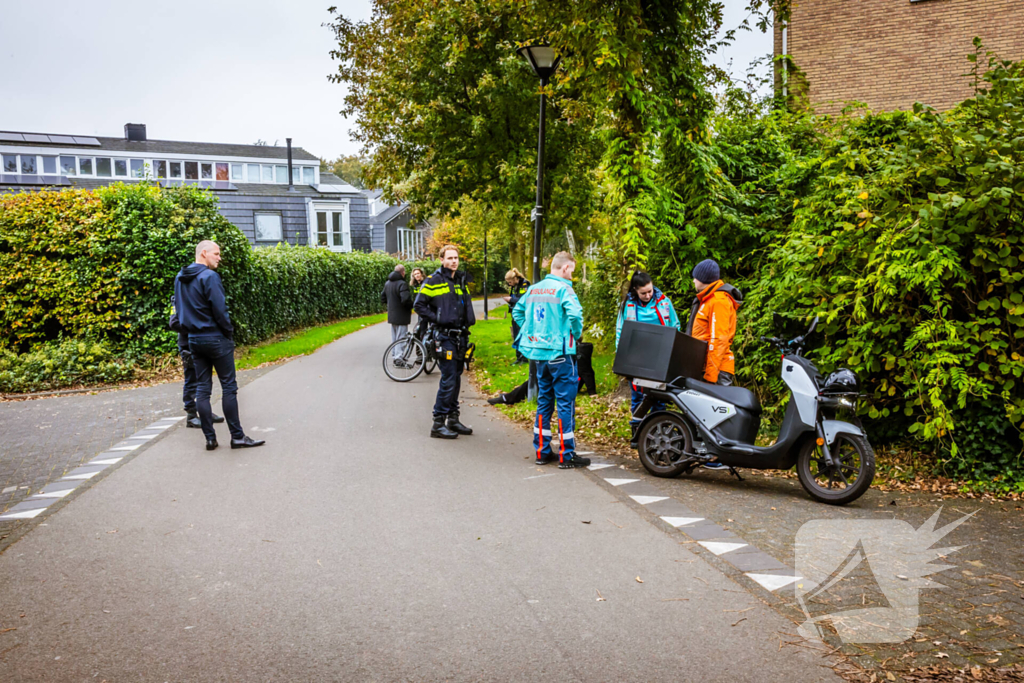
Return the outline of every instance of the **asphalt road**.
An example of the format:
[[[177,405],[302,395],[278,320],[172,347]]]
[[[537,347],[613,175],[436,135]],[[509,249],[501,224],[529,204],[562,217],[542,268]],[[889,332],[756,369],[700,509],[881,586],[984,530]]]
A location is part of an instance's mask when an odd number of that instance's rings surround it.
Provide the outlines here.
[[[427,438],[437,374],[404,385],[388,381],[379,364],[390,331],[380,325],[343,338],[311,356],[287,364],[243,387],[239,398],[244,427],[259,426],[269,445],[256,450],[205,452],[201,433],[178,427],[73,500],[0,556],[0,681],[553,680],[609,681],[704,680],[718,681],[837,680],[819,651],[779,644],[795,626],[581,472],[533,467],[528,433],[503,421],[464,383],[463,419],[477,434],[450,442]]]

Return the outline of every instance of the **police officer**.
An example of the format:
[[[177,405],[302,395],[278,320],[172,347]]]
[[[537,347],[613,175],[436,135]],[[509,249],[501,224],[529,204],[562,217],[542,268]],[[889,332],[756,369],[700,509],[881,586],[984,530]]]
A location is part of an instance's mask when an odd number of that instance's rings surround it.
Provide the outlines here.
[[[188,428],[201,429],[201,422],[198,416],[195,397],[197,385],[194,362],[188,343],[188,333],[181,327],[175,305],[175,296],[171,296],[172,313],[169,320],[169,328],[178,333],[177,347],[179,355],[182,361],[184,379],[183,394],[184,409],[187,415],[186,424]],[[221,423],[225,421],[223,417],[213,413],[212,418],[213,423]]]
[[[468,347],[469,327],[475,324],[475,316],[467,285],[468,274],[458,270],[459,256],[457,246],[445,245],[440,252],[442,266],[425,281],[414,303],[414,309],[420,317],[435,325],[437,340],[441,350],[439,362],[441,376],[433,412],[433,424],[429,436],[436,438],[453,439],[459,436],[472,434],[472,429],[460,422],[459,395],[466,354]]]
[[[537,412],[534,428],[535,464],[542,465],[558,460],[560,469],[590,466],[590,459],[575,454],[575,402],[579,380],[576,363],[576,341],[582,334],[584,313],[572,286],[572,277],[576,264],[572,254],[562,251],[552,257],[550,275],[529,288],[513,310],[513,318],[521,328],[518,341],[520,350],[527,359],[536,361],[538,389]],[[553,451],[554,432],[551,421],[557,403],[559,449],[557,458]]]
[[[233,326],[227,311],[225,291],[219,275],[215,272],[221,261],[220,247],[215,243],[205,239],[196,246],[196,261],[182,269],[175,279],[175,301],[181,327],[188,335],[196,373],[196,405],[205,437],[207,450],[215,450],[218,446],[210,402],[212,387],[212,370],[216,370],[222,389],[222,405],[231,435],[231,449],[263,446],[264,440],[254,440],[245,435],[239,420],[234,360]]]

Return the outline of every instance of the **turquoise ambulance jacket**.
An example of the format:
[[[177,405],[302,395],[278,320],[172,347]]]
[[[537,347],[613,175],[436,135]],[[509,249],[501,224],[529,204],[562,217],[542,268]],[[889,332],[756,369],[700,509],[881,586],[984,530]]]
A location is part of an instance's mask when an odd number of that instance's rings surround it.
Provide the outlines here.
[[[530,360],[551,360],[563,355],[576,355],[576,340],[581,337],[583,326],[583,313],[581,305],[570,280],[549,275],[541,281],[530,286],[526,294],[520,298],[512,312],[513,318],[520,327],[520,332],[517,338],[519,351]]]
[[[660,290],[655,287],[652,298],[647,304],[643,304],[632,290],[630,292],[625,303],[620,309],[616,327],[616,348],[617,348],[623,324],[626,320],[665,326],[670,326],[680,329],[680,322],[672,303]]]

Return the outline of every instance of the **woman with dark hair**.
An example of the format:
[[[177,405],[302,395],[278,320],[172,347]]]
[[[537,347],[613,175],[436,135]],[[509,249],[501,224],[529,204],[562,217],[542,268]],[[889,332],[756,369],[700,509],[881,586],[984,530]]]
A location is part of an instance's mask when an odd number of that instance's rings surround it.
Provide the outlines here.
[[[625,321],[632,321],[673,327],[680,330],[680,322],[672,303],[662,292],[655,287],[649,274],[642,271],[635,271],[631,278],[626,296],[621,304],[616,327],[616,349],[618,345],[622,327]],[[632,433],[631,446],[636,447],[636,431],[644,415],[637,412],[644,399],[644,392],[642,387],[632,384],[631,405],[632,416],[630,422]],[[650,407],[654,410],[665,409],[664,403],[658,402]]]

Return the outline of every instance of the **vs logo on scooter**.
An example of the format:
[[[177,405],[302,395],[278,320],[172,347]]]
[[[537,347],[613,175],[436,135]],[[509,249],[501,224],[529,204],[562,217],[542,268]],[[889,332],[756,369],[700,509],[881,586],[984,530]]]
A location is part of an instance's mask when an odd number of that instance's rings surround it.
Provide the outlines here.
[[[716,413],[726,414],[730,411],[728,406],[712,406],[712,410]]]

